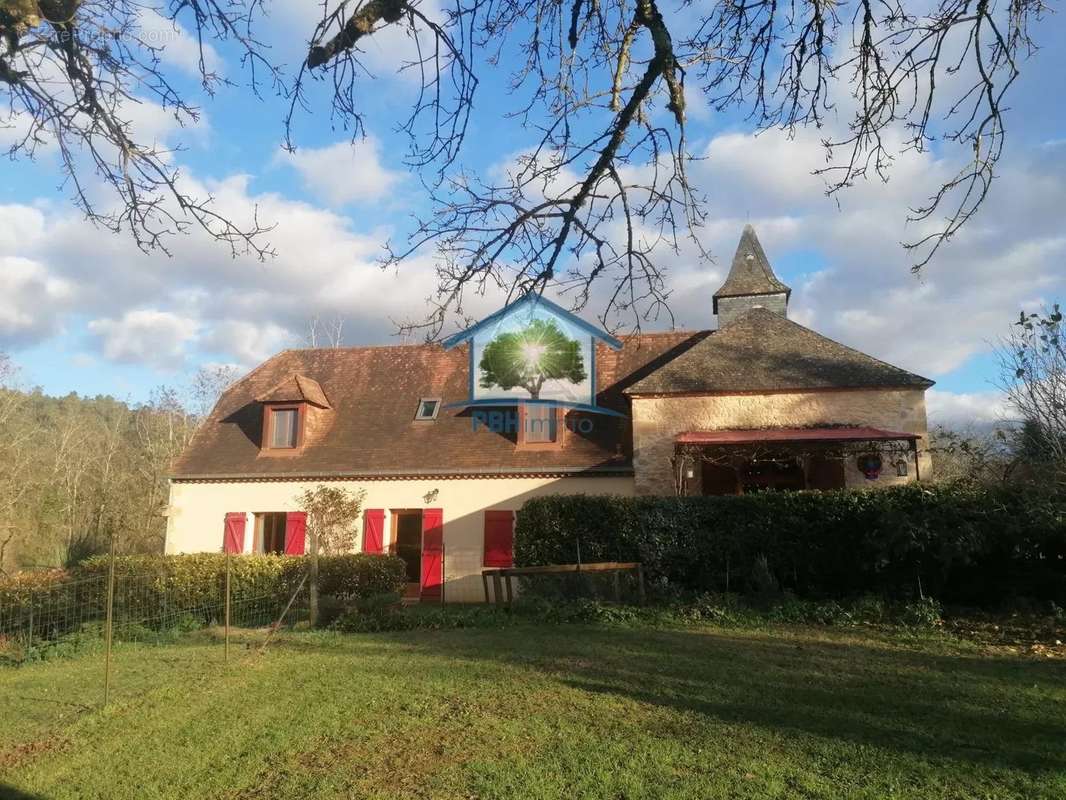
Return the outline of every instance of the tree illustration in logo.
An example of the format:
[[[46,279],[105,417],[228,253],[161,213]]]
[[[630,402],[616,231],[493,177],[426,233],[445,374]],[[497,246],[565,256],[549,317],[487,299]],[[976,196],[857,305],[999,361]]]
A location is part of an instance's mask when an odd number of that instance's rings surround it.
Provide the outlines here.
[[[497,385],[506,391],[518,386],[528,391],[532,399],[538,399],[545,381],[564,379],[576,384],[585,380],[586,374],[579,342],[568,337],[553,320],[534,319],[521,330],[500,334],[485,347],[480,363],[480,384],[484,389]]]

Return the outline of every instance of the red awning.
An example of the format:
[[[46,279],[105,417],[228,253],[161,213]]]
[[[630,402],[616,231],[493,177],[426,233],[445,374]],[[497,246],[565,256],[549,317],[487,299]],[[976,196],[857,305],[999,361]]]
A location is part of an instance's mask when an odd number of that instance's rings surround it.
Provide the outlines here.
[[[774,442],[783,443],[798,442],[898,441],[903,440],[914,441],[919,438],[919,434],[889,431],[870,427],[824,427],[822,428],[786,428],[742,430],[691,431],[678,434],[675,441],[680,444],[711,445],[738,445]]]

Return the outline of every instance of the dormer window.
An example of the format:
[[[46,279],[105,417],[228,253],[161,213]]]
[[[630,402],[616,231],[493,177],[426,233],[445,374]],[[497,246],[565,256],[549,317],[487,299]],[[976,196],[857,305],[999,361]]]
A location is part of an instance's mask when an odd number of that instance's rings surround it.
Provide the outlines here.
[[[518,406],[518,427],[516,444],[523,449],[556,449],[562,446],[565,430],[563,409],[542,403],[523,403]]]
[[[420,398],[416,412],[415,420],[422,421],[434,420],[436,418],[440,408],[441,402],[441,398]]]
[[[556,408],[550,406],[534,404],[526,407],[525,412],[524,426],[525,442],[530,443],[551,443],[557,440]]]
[[[270,448],[275,449],[289,449],[297,447],[299,439],[299,433],[300,411],[298,407],[270,408]]]
[[[320,384],[312,378],[294,373],[270,390],[256,398],[263,408],[263,419],[261,451],[266,455],[297,455],[302,452],[309,431],[322,430],[323,419],[321,415],[329,412],[332,408]]]

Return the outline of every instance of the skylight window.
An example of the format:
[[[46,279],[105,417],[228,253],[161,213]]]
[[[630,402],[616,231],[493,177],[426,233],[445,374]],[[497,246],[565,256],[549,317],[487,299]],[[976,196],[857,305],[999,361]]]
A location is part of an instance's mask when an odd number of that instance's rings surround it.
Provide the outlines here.
[[[421,398],[416,411],[415,420],[433,420],[437,417],[441,403],[440,398]]]

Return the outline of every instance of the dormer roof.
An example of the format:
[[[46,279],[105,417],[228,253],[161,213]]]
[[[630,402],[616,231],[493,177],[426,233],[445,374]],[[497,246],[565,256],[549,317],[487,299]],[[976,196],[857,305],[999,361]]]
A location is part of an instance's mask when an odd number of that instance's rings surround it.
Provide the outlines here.
[[[744,227],[728,276],[713,298],[713,312],[718,314],[718,298],[731,297],[741,297],[784,293],[787,301],[792,289],[777,278],[760,243],[753,227],[749,224]]]
[[[315,380],[299,373],[293,373],[272,388],[254,398],[259,402],[306,402],[324,409],[330,409],[331,405],[320,384]]]

